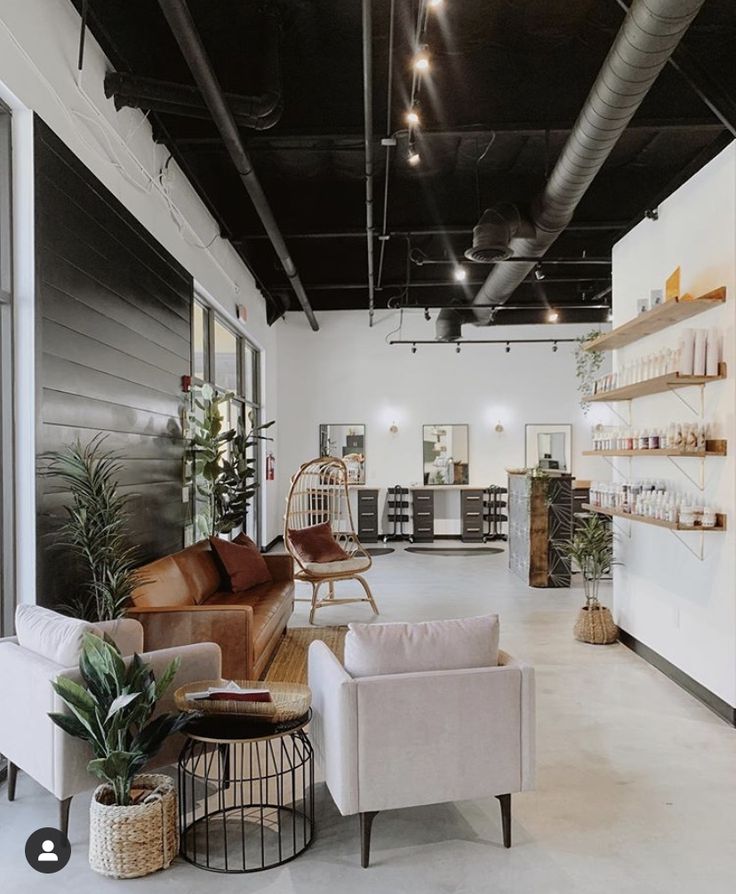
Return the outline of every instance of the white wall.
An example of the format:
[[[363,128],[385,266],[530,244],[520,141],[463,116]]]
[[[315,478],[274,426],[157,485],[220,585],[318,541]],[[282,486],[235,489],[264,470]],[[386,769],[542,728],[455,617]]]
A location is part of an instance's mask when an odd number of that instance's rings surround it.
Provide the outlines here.
[[[636,314],[636,298],[647,296],[650,288],[663,287],[665,278],[680,264],[683,290],[696,295],[725,284],[729,294],[725,307],[712,310],[617,352],[616,363],[669,346],[676,347],[680,328],[720,326],[724,336],[729,380],[705,387],[705,419],[714,424],[714,436],[728,439],[729,458],[706,459],[705,501],[728,515],[729,531],[704,535],[705,560],[697,561],[670,531],[632,524],[630,539],[625,524],[618,548],[623,565],[615,573],[614,598],[617,621],[621,627],[732,705],[736,705],[736,526],[735,461],[736,356],[734,338],[736,310],[736,145],[732,144],[659,207],[659,221],[643,221],[615,246],[613,254],[614,296],[614,325],[619,325]],[[642,427],[676,421],[697,421],[673,394],[664,394],[636,400],[631,405],[634,424]],[[684,492],[696,493],[696,488],[665,458],[633,458],[630,468],[626,459],[616,461],[623,476],[669,479]],[[681,535],[696,550],[700,548],[699,534]],[[699,460],[683,460],[697,479]],[[697,401],[697,389],[688,389],[687,396]]]
[[[503,345],[464,346],[458,356],[453,345],[421,345],[413,356],[408,346],[388,346],[389,337],[434,339],[434,319],[427,324],[421,312],[405,313],[402,333],[391,334],[399,324],[399,312],[378,311],[374,327],[369,329],[367,312],[327,312],[320,316],[321,332],[311,339],[303,316],[291,313],[279,331],[279,475],[281,495],[285,497],[289,477],[302,462],[317,456],[319,423],[361,423],[366,425],[366,486],[377,487],[422,482],[422,424],[467,423],[470,427],[470,485],[506,484],[506,468],[525,464],[525,423],[573,423],[573,472],[584,479],[597,470],[597,461],[579,456],[580,450],[590,439],[590,427],[601,414],[594,406],[587,417],[580,411],[572,344],[562,344],[554,354],[551,345],[514,345],[507,355]],[[515,338],[579,337],[592,326],[541,325],[491,328],[464,327],[466,338]],[[459,496],[445,494],[436,508],[438,534],[459,532]],[[500,435],[493,430],[499,421],[505,429]],[[394,435],[388,430],[394,422],[400,431]]]
[[[103,78],[110,66],[91,34],[87,34],[83,75],[80,81],[76,67],[79,33],[79,17],[69,0],[3,0],[0,9],[0,92],[15,94],[15,110],[22,106],[37,113],[110,190],[189,272],[234,323],[265,350],[264,386],[267,418],[276,418],[276,335],[266,324],[264,303],[249,272],[231,246],[217,236],[210,248],[204,248],[220,230],[173,160],[168,166],[165,194],[156,181],[169,155],[165,147],[154,144],[148,122],[140,111],[128,109],[116,113],[112,100],[104,99]],[[281,529],[275,487],[271,484],[264,495],[266,510],[265,540],[273,536]],[[248,323],[244,326],[234,321],[236,303],[248,306]],[[20,539],[24,553],[33,556],[32,536],[27,526]],[[24,361],[32,369],[34,359],[25,354]],[[248,201],[244,188],[242,201]]]

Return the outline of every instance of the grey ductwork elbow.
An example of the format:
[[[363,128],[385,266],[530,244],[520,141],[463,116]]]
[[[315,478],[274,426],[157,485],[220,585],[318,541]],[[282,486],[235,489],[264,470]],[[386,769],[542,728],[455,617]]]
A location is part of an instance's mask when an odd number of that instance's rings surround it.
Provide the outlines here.
[[[508,258],[512,254],[511,240],[522,234],[533,235],[533,228],[530,222],[523,217],[515,205],[508,203],[499,203],[485,210],[478,223],[474,228],[472,246],[464,252],[466,258],[476,263],[490,263]]]

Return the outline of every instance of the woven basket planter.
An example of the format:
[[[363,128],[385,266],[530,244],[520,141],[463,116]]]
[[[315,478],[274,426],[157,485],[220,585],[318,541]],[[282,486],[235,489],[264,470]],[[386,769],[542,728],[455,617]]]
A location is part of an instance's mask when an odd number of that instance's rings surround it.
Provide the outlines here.
[[[89,862],[92,869],[103,875],[116,878],[132,878],[144,876],[169,866],[179,851],[176,789],[173,780],[168,776],[156,774],[135,776],[133,788],[151,790],[142,802],[129,806],[114,805],[112,787],[108,784],[99,785],[93,795],[90,810],[90,841]]]
[[[610,644],[617,641],[619,633],[617,626],[614,622],[610,611],[606,606],[596,605],[589,608],[585,606],[580,609],[574,628],[574,638],[580,641],[593,644]]]

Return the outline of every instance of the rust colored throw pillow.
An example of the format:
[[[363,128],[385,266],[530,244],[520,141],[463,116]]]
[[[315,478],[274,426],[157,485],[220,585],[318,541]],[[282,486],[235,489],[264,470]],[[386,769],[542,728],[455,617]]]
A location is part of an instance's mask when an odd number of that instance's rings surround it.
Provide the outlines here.
[[[256,545],[251,539],[242,534],[236,541],[230,541],[217,537],[211,537],[210,541],[213,551],[224,568],[230,582],[231,590],[236,591],[246,590],[258,585],[272,582],[272,577],[267,565]]]
[[[306,563],[324,563],[344,560],[349,558],[347,553],[342,549],[333,536],[329,522],[324,523],[301,529],[289,529],[289,537],[292,545],[302,561]]]

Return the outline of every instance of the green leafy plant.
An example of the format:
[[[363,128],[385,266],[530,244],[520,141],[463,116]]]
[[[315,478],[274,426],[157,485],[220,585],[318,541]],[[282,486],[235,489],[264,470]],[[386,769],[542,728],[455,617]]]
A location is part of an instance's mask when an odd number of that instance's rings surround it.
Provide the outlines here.
[[[169,687],[179,667],[179,659],[172,660],[158,681],[149,665],[136,653],[126,668],[119,649],[110,638],[87,634],[84,639],[78,667],[85,686],[61,676],[51,684],[72,714],[49,713],[51,720],[67,733],[90,744],[95,757],[87,765],[90,772],[111,785],[116,805],[125,806],[131,804],[131,789],[135,775],[155,756],[168,736],[184,728],[197,715],[164,713],[151,720],[157,702]]]
[[[189,448],[191,459],[191,480],[194,487],[197,510],[195,521],[195,534],[197,539],[220,533],[227,533],[244,523],[249,504],[257,492],[255,446],[262,440],[270,440],[261,433],[273,425],[273,421],[254,427],[246,433],[239,424],[236,428],[225,429],[225,409],[235,396],[230,392],[217,394],[210,385],[192,386],[187,420],[190,435]]]
[[[79,440],[59,450],[45,455],[46,465],[43,474],[63,484],[71,494],[72,505],[65,507],[66,519],[59,531],[59,546],[69,549],[79,560],[83,575],[83,582],[79,593],[63,608],[76,616],[93,621],[114,619],[123,615],[130,595],[138,584],[134,572],[138,557],[138,550],[128,544],[127,535],[129,517],[127,496],[120,494],[118,479],[123,466],[116,453],[103,447],[106,435],[99,434],[84,446]]]
[[[589,408],[589,403],[586,399],[593,391],[594,383],[603,364],[604,356],[601,351],[586,351],[583,345],[601,335],[601,330],[593,329],[577,339],[575,350],[576,374],[578,381],[578,390],[581,395],[580,406],[586,414]]]
[[[598,597],[600,580],[609,573],[614,565],[618,564],[613,557],[614,544],[612,527],[602,520],[599,515],[594,514],[584,519],[570,540],[564,546],[564,551],[568,558],[576,563],[582,574],[587,608],[594,608],[600,605]]]

